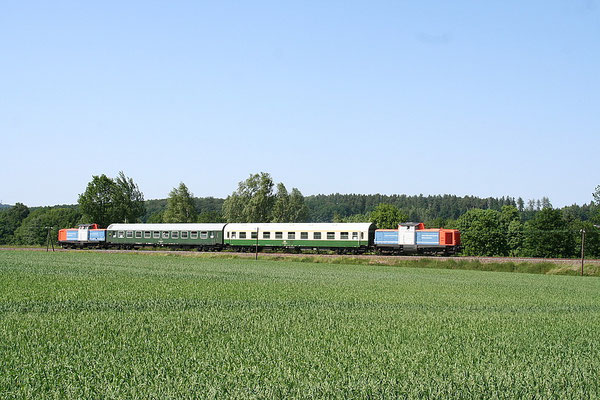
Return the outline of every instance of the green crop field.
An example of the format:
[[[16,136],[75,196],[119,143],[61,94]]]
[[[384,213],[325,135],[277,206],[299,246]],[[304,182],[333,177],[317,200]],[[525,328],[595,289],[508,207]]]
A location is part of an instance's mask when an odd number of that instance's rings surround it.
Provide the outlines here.
[[[0,398],[426,398],[600,398],[600,279],[593,277],[559,276],[367,265],[354,265],[197,257],[185,255],[64,252],[0,251]]]

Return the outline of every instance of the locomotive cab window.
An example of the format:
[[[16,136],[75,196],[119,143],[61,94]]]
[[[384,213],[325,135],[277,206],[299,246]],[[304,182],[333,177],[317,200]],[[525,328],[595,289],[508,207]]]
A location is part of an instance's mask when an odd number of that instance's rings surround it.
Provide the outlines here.
[[[308,232],[301,232],[300,238],[303,240],[309,239],[308,238]]]
[[[313,235],[313,239],[316,240],[321,240],[321,232],[314,232]]]
[[[335,238],[335,232],[327,232],[327,239],[330,240],[334,240]]]

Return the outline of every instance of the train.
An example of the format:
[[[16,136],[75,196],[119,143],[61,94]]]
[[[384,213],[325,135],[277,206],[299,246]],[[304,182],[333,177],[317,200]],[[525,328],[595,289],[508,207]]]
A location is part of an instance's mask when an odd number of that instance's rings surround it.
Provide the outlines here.
[[[454,255],[460,248],[460,232],[455,229],[426,229],[423,223],[400,223],[397,229],[377,229],[374,223],[115,223],[102,230],[97,224],[83,224],[71,229],[61,229],[58,233],[58,243],[64,248],[99,248],[138,249],[146,247],[156,247],[180,249],[195,249],[199,251],[214,251],[231,250],[243,252],[258,251],[332,251],[339,254],[363,254],[369,252],[386,255],[425,254]]]

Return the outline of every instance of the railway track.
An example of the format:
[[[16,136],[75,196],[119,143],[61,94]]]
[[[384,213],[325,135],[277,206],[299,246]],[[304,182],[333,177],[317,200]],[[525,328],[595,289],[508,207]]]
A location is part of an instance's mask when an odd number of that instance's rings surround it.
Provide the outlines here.
[[[366,259],[384,264],[392,260],[417,260],[421,259],[445,261],[445,260],[466,261],[477,261],[481,263],[550,263],[560,265],[581,265],[581,259],[545,258],[505,257],[459,257],[455,256],[451,257],[437,256],[385,256],[372,254],[362,255],[348,255],[326,254],[304,253],[282,253],[260,252],[259,254],[262,258],[277,257],[295,258],[300,257],[345,258],[353,258]],[[107,249],[92,249],[76,250],[57,248],[55,250],[60,252],[73,251],[89,251],[107,253],[138,253],[145,254],[149,253],[166,254],[174,254],[194,256],[195,255],[235,255],[241,257],[254,258],[256,253],[234,252],[229,251],[215,252],[206,252],[171,250],[129,250]],[[0,247],[0,251],[13,251],[17,250],[32,251],[46,251],[46,247],[34,248],[24,248]],[[586,259],[584,263],[600,265],[600,259]]]

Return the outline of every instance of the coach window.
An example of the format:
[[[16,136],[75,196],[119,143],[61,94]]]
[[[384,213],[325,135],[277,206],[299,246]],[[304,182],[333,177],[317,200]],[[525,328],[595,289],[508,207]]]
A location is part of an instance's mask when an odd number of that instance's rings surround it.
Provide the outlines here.
[[[200,238],[203,239],[207,239],[208,237],[208,232],[204,231],[200,233]]]
[[[133,231],[127,231],[126,233],[126,237],[129,238],[133,238]]]
[[[287,238],[290,239],[295,239],[295,232],[288,232]]]
[[[210,237],[212,240],[215,236],[214,237],[214,232],[212,232],[210,233]]]
[[[281,232],[275,232],[275,239],[282,239],[283,237],[283,233]]]
[[[179,237],[179,231],[172,231],[171,234],[171,238],[174,239],[178,239]]]
[[[231,232],[231,239],[236,239],[236,232]]]
[[[169,237],[169,232],[167,231],[163,231],[162,235],[163,239],[168,239]]]
[[[135,237],[138,238],[142,238],[142,231],[136,231],[135,233]]]
[[[241,239],[245,239],[246,237],[246,232],[240,232],[239,234],[239,238]]]
[[[144,234],[144,238],[151,238],[151,232],[149,231],[145,231]]]
[[[358,240],[358,232],[352,232],[352,240]]]
[[[270,239],[270,232],[263,232],[263,239]]]
[[[251,238],[253,239],[257,239],[257,232],[253,231],[252,233],[251,231]]]
[[[308,238],[308,232],[301,232],[301,237],[299,237],[303,240],[309,239]]]
[[[318,240],[322,239],[321,238],[321,232],[314,232],[313,235],[313,239]]]
[[[347,232],[341,232],[340,235],[340,239],[343,240],[347,240],[349,237],[349,233]]]
[[[193,239],[197,239],[198,237],[198,232],[196,231],[192,231],[190,234],[190,238]]]
[[[335,238],[335,232],[327,232],[327,239],[330,240],[334,240]]]
[[[160,239],[160,231],[154,231],[153,234],[153,238],[156,239]]]
[[[189,233],[188,231],[182,231],[181,234],[181,239],[188,239]]]
[[[124,231],[119,231],[118,233],[118,237],[121,238],[125,237],[124,236]]]

